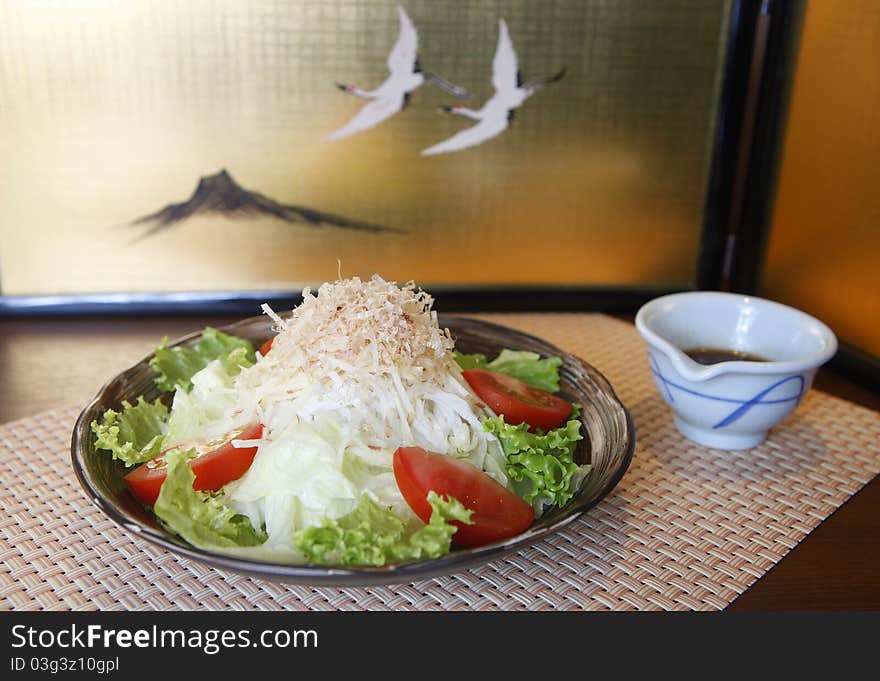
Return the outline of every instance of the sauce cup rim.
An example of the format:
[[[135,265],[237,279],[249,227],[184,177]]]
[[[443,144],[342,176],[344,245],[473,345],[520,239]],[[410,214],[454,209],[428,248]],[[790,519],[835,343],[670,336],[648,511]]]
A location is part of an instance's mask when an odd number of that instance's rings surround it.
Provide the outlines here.
[[[838,344],[836,336],[828,326],[811,315],[788,305],[757,296],[717,291],[690,291],[664,295],[650,300],[640,307],[635,317],[636,328],[646,342],[664,354],[683,377],[694,382],[704,381],[723,374],[758,375],[794,373],[819,367],[833,357],[837,350]],[[658,308],[672,303],[698,299],[711,300],[730,306],[754,305],[769,310],[777,310],[797,319],[802,327],[811,326],[817,330],[823,342],[819,351],[790,360],[767,361],[731,360],[704,366],[687,356],[683,350],[661,336],[651,328],[650,321]]]

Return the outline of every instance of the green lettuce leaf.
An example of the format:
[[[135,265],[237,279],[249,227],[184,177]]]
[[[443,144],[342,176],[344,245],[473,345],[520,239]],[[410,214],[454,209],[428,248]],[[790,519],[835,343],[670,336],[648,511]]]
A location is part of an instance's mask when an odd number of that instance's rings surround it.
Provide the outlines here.
[[[223,504],[213,495],[193,489],[194,474],[188,462],[196,450],[173,450],[166,455],[167,467],[167,477],[163,484],[153,510],[156,516],[171,530],[196,547],[210,549],[261,545],[266,539],[265,533],[253,527],[246,516],[238,514]]]
[[[106,410],[100,423],[96,420],[91,421],[91,429],[96,437],[96,447],[111,452],[114,459],[122,460],[128,467],[148,461],[156,457],[163,448],[164,437],[162,431],[168,415],[168,409],[158,398],[150,404],[141,395],[134,406],[126,400],[122,402],[123,411]]]
[[[477,353],[469,354],[462,353],[458,351],[453,351],[453,355],[455,360],[461,369],[463,371],[468,369],[479,368],[483,369],[487,368],[488,360],[486,355]]]
[[[515,351],[503,349],[499,355],[487,365],[487,369],[513,376],[532,386],[548,392],[554,393],[559,391],[559,368],[562,364],[562,359],[558,357],[550,357],[543,359],[536,353],[524,351]]]
[[[150,366],[159,373],[154,380],[161,391],[173,391],[178,385],[188,392],[192,388],[191,377],[214,360],[219,360],[227,373],[234,376],[239,372],[240,368],[253,365],[255,361],[255,353],[252,343],[248,340],[228,335],[211,327],[207,327],[202,333],[200,340],[192,347],[167,347],[167,336],[156,349],[154,356],[150,361]]]
[[[512,376],[534,387],[553,393],[558,392],[559,388],[559,369],[563,360],[559,357],[550,357],[542,359],[539,354],[526,351],[518,351],[503,349],[495,359],[488,363],[486,355],[480,354],[466,354],[455,352],[453,356],[461,369],[481,368]]]
[[[312,562],[322,564],[382,566],[388,562],[399,562],[439,557],[450,550],[451,541],[457,527],[446,521],[456,520],[469,525],[472,512],[455,499],[445,499],[430,491],[427,498],[433,510],[428,524],[407,535],[407,524],[394,514],[392,510],[377,503],[368,495],[362,495],[355,510],[337,520],[327,520],[320,526],[314,526],[298,531],[294,537],[295,546]]]
[[[574,411],[567,423],[546,433],[530,432],[527,424],[511,425],[504,422],[501,416],[487,418],[483,422],[484,429],[498,437],[507,458],[507,474],[515,483],[517,493],[528,503],[562,506],[574,496],[578,482],[587,469],[572,460],[578,441],[582,439],[579,405],[574,405]]]
[[[249,417],[243,413],[238,418],[229,415],[235,413],[236,395],[232,388],[235,377],[228,374],[219,361],[213,361],[199,372],[191,377],[192,386],[188,392],[181,389],[175,392],[168,420],[165,444],[165,448],[181,443],[214,438],[246,425],[242,420]]]

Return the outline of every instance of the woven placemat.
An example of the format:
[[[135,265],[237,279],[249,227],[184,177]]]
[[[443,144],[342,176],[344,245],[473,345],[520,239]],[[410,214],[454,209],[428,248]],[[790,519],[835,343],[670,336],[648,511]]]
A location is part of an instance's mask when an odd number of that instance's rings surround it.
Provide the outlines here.
[[[726,452],[696,446],[677,434],[668,410],[653,388],[642,343],[633,326],[598,314],[494,314],[479,317],[533,333],[587,360],[605,374],[634,416],[638,443],[631,467],[614,492],[590,512],[561,531],[509,557],[466,571],[405,585],[364,588],[322,588],[281,585],[218,570],[158,548],[123,531],[92,505],[79,487],[69,463],[69,439],[78,408],[53,411],[0,426],[0,480],[3,510],[0,519],[0,608],[8,610],[66,609],[87,610],[135,609],[446,610],[718,610],[729,604],[880,470],[880,414],[814,390],[764,444],[750,451]]]

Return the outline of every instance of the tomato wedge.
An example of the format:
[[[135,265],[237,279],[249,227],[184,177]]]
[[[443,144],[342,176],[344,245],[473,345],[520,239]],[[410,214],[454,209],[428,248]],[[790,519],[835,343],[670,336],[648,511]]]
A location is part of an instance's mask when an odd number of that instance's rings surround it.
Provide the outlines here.
[[[274,339],[274,336],[263,343],[259,349],[260,355],[265,357],[269,352],[271,350]]]
[[[181,444],[162,452],[158,457],[139,466],[123,477],[134,495],[145,505],[153,506],[158,498],[161,487],[166,478],[167,470],[165,456],[169,451],[196,448],[196,456],[189,461],[195,476],[193,489],[205,491],[216,491],[228,483],[241,477],[249,468],[257,452],[257,447],[237,448],[232,445],[232,440],[252,440],[261,438],[263,433],[263,425],[256,423],[231,432],[220,438],[214,440]]]
[[[515,377],[482,369],[468,369],[461,373],[475,393],[496,413],[504,416],[505,422],[515,426],[525,422],[532,429],[539,429],[546,432],[562,425],[571,414],[572,406],[565,399],[531,386]]]
[[[449,521],[459,527],[451,539],[457,544],[468,547],[474,547],[515,536],[529,527],[535,518],[533,508],[484,472],[467,463],[442,454],[429,452],[419,447],[402,447],[397,449],[393,457],[393,470],[399,489],[410,508],[426,524],[433,512],[426,496],[432,491],[441,496],[454,498],[473,512],[471,519],[474,524],[468,525],[455,521]]]

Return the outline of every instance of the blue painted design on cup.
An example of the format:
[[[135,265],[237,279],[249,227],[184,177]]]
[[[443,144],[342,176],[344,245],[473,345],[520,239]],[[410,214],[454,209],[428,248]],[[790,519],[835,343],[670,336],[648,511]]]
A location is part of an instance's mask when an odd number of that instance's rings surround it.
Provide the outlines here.
[[[803,394],[806,382],[803,376],[799,375],[795,375],[781,379],[764,390],[755,395],[752,399],[745,401],[736,409],[723,419],[713,426],[713,429],[722,428],[735,422],[745,415],[749,410],[758,405],[765,404],[776,404],[794,400],[797,405]],[[763,401],[763,397],[767,395],[778,387],[790,381],[795,381],[799,382],[799,386],[797,394],[783,399]]]
[[[682,386],[677,386],[664,377],[657,366],[653,357],[649,357],[652,372],[657,379],[658,377],[666,392],[667,398],[670,403],[674,403],[675,400],[669,387],[671,385],[675,387],[680,387]]]
[[[675,402],[671,387],[691,395],[710,400],[734,404],[738,406],[729,414],[711,427],[715,429],[720,429],[735,423],[756,406],[780,404],[793,401],[798,404],[803,396],[806,385],[806,379],[801,375],[790,376],[779,380],[757,393],[754,397],[745,400],[714,395],[697,391],[673,381],[662,374],[652,358],[650,362],[652,372],[664,388],[669,402]],[[798,382],[798,390],[795,394],[781,398],[763,399],[777,388],[789,382]]]

